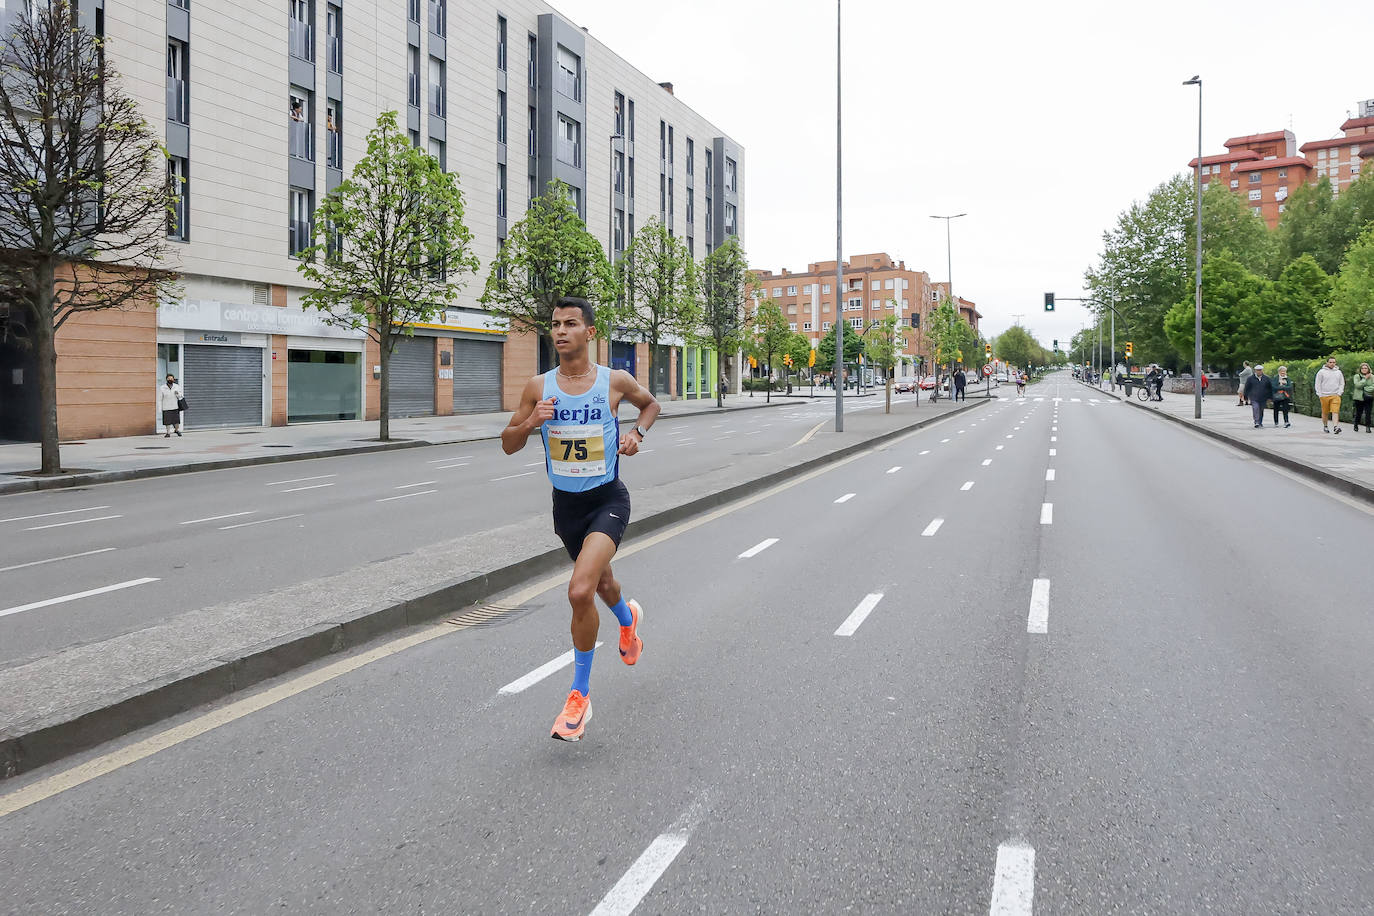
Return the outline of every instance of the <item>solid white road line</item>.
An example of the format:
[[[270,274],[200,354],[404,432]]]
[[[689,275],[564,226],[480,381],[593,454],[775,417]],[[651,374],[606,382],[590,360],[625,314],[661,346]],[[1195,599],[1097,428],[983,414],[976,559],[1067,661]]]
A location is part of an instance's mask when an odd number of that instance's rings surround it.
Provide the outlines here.
[[[656,838],[598,904],[589,916],[626,916],[634,910],[687,844],[690,835],[685,831],[662,834]]]
[[[29,531],[42,530],[54,528],[120,518],[124,516],[121,515],[106,516],[37,526],[28,527],[23,530]]]
[[[936,518],[930,523],[922,533],[922,537],[933,537],[942,525],[944,520],[943,518]]]
[[[470,459],[472,456],[452,456],[447,458],[433,459],[426,462],[426,463],[435,464],[445,463],[453,461],[461,461]]]
[[[854,493],[847,493],[838,498],[834,500],[834,503],[839,504],[845,503],[857,495]]]
[[[54,605],[158,581],[158,578],[145,577],[89,590],[4,609],[0,609],[0,617],[7,616],[35,609]]]
[[[508,475],[491,479],[491,482],[497,482],[512,479],[520,478],[526,476],[531,476],[536,472],[531,471],[512,475]]]
[[[943,444],[947,443],[951,441],[949,438],[946,438],[941,440],[941,444]]]
[[[112,551],[118,548],[110,547],[87,551],[79,553],[9,566],[0,568],[0,573],[70,559]]]
[[[994,885],[989,916],[1032,916],[1034,888],[1034,848],[1016,841],[999,845],[996,859]]]
[[[331,487],[335,485],[334,483],[328,483],[324,484],[314,484],[309,486],[288,488],[278,491],[280,493],[287,493],[296,492],[321,488]]]
[[[379,502],[392,501],[421,495],[425,495],[437,492],[437,490],[429,490],[415,491],[395,496],[377,499],[374,501]]]
[[[883,597],[883,593],[869,593],[857,606],[834,633],[835,636],[852,636]]]
[[[433,485],[436,481],[428,481],[396,486],[393,489],[402,490]],[[543,462],[539,462],[539,464],[543,464]]]
[[[1056,470],[1051,468],[1046,470],[1046,481],[1054,481],[1056,478]]]
[[[278,481],[265,484],[265,486],[275,486],[287,484],[299,483],[332,478],[338,476],[337,474],[328,474],[309,477]]]
[[[769,538],[755,545],[744,552],[738,555],[738,558],[751,558],[772,546],[780,540],[777,538]]]
[[[545,463],[542,459],[541,461],[531,462],[524,465],[525,468],[542,466]]]
[[[1048,502],[1042,504],[1040,519],[1040,524],[1045,525],[1052,524],[1053,520],[1053,504]]]
[[[512,682],[505,685],[498,690],[498,695],[503,696],[513,695],[523,691],[574,662],[574,651],[569,651]],[[603,643],[599,640],[595,645],[599,648]]]
[[[974,485],[974,481],[967,481],[960,487],[961,491],[967,491],[971,489]]]
[[[100,510],[110,508],[110,506],[97,506],[78,509],[65,510],[20,517],[15,517],[4,519],[0,519],[0,523],[30,520],[54,516],[79,513],[83,512]]]
[[[178,523],[181,525],[187,525],[238,517],[255,513],[256,510],[248,510],[246,511],[185,521]]]
[[[982,466],[986,467],[992,463],[992,458],[982,460]]]
[[[892,474],[897,472],[901,470],[902,466],[895,466],[890,468],[885,472],[888,474]]]
[[[217,530],[230,530],[245,527],[249,527],[276,521],[302,517],[303,513],[293,514],[245,523],[240,523],[228,526],[222,526]]]
[[[1034,579],[1027,620],[1027,632],[1031,634],[1046,634],[1048,630],[1048,612],[1050,580],[1040,578]]]

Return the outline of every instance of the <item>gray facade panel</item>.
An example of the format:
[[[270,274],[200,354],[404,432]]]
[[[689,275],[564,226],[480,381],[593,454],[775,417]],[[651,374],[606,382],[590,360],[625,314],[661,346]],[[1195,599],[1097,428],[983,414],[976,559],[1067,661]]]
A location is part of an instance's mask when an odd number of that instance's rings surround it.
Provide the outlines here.
[[[341,74],[330,71],[326,75],[326,96],[331,99],[341,100],[343,91],[342,78]]]
[[[167,10],[167,32],[169,37],[189,43],[190,39],[189,32],[189,11],[169,4]]]
[[[177,122],[167,121],[167,144],[168,152],[173,156],[185,158],[189,156],[189,126]]]
[[[290,82],[303,88],[313,90],[315,86],[315,67],[313,63],[294,56],[288,56],[288,73]]]
[[[428,119],[428,135],[430,138],[442,141],[446,140],[446,121],[444,118],[431,114]]]
[[[446,60],[446,39],[432,32],[428,34],[428,52],[430,56],[442,60]]]
[[[294,157],[290,157],[288,161],[288,181],[291,186],[303,189],[314,190],[315,186],[315,163],[311,161]]]
[[[536,178],[541,191],[555,178],[580,191],[578,195],[582,200],[582,216],[586,219],[586,168],[590,141],[586,113],[586,59],[585,36],[580,29],[553,13],[540,14],[538,22],[538,87],[535,94],[538,111],[537,158]],[[579,84],[581,99],[574,99],[557,90],[557,49],[560,45],[577,56],[580,62]],[[558,127],[560,113],[580,125],[579,150],[581,161],[574,165],[558,159],[559,144]]]
[[[407,39],[409,44],[418,47],[420,46],[420,27],[418,23],[411,21],[407,21]]]
[[[343,179],[343,173],[341,169],[326,168],[325,175],[325,189],[326,193],[330,193],[340,185]]]

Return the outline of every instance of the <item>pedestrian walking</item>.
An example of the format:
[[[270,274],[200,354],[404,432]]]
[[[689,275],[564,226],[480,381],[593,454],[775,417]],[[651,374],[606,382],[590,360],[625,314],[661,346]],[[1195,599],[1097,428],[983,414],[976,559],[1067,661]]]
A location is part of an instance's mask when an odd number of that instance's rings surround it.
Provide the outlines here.
[[[967,381],[967,376],[962,366],[958,367],[953,375],[953,379],[955,390],[955,400],[966,400],[966,396],[965,392]]]
[[[587,351],[596,334],[594,309],[586,299],[564,296],[554,306],[550,330],[560,363],[555,369],[527,380],[518,406],[502,436],[503,449],[508,456],[522,450],[530,436],[540,432],[546,452],[545,467],[553,488],[553,524],[574,564],[567,593],[572,613],[571,631],[574,653],[574,674],[571,691],[551,730],[551,737],[566,741],[580,740],[592,715],[589,680],[600,621],[595,602],[598,595],[620,623],[619,652],[625,665],[635,665],[644,647],[639,633],[644,611],[635,600],[626,601],[610,566],[630,519],[630,494],[619,476],[619,456],[634,456],[661,410],[654,396],[627,372],[591,363]],[[621,435],[617,409],[623,399],[640,409],[636,426]]]
[[[1319,401],[1321,418],[1324,432],[1331,432],[1333,427],[1336,434],[1340,434],[1339,414],[1345,383],[1343,374],[1338,367],[1335,357],[1330,357],[1323,368],[1317,371],[1314,381],[1314,389]],[[1331,417],[1331,427],[1328,427],[1328,413]]]
[[[1242,394],[1251,405],[1254,422],[1254,428],[1262,428],[1264,412],[1266,406],[1273,393],[1272,381],[1265,374],[1263,365],[1256,365],[1251,376],[1246,382]]]
[[[185,408],[185,401],[182,387],[172,373],[168,373],[165,380],[165,385],[158,388],[158,399],[164,430],[164,438],[170,438],[174,430],[178,437],[182,437],[182,412]]]
[[[1162,401],[1162,396],[1163,372],[1157,364],[1152,364],[1144,379],[1147,395],[1150,400],[1157,400]]]
[[[1362,363],[1357,373],[1352,380],[1352,399],[1354,403],[1355,415],[1353,427],[1355,432],[1359,430],[1361,419],[1363,415],[1366,432],[1371,432],[1370,423],[1371,410],[1374,406],[1374,375],[1371,371],[1369,363]]]
[[[1279,420],[1279,414],[1282,410],[1285,428],[1292,427],[1288,417],[1293,398],[1294,384],[1288,375],[1286,366],[1279,366],[1275,377],[1271,378],[1273,413],[1273,425],[1277,428]]]
[[[1209,383],[1208,377],[1205,371],[1200,373],[1201,398],[1205,399],[1207,390]]]
[[[1238,376],[1238,387],[1237,391],[1238,399],[1238,406],[1246,404],[1243,392],[1246,381],[1254,374],[1249,361],[1244,361],[1242,370]]]

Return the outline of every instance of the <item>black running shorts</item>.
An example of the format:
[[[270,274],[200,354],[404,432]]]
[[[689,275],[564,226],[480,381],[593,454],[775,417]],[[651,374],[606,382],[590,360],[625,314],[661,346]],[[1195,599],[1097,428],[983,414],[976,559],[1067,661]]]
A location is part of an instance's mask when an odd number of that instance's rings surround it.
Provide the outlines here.
[[[618,478],[593,489],[581,492],[570,492],[553,489],[553,519],[555,533],[559,536],[572,559],[577,559],[585,539],[590,533],[599,532],[608,535],[618,547],[630,519],[630,500],[627,488]]]

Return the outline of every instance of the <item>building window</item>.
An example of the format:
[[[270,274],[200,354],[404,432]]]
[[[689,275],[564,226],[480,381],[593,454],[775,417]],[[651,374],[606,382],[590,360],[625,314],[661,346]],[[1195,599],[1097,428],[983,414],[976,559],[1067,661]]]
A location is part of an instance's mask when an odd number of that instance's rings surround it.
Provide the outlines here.
[[[189,124],[189,83],[187,77],[188,46],[184,42],[168,39],[166,99],[167,104],[166,119],[178,123]]]
[[[797,327],[796,322],[789,322],[789,330],[796,333]]]
[[[674,181],[670,176],[667,181],[667,221],[670,235],[672,234],[675,221],[675,204]]]
[[[418,108],[421,103],[420,49],[415,46],[409,46],[407,60],[407,93],[409,106]]]
[[[507,214],[507,166],[504,164],[498,164],[497,171],[497,214],[498,218],[506,218]]]
[[[790,304],[787,309],[787,315],[797,315],[797,306],[794,304]]]
[[[408,20],[419,24],[420,18],[420,0],[408,0]]]
[[[789,285],[787,288],[787,295],[792,296],[797,295],[797,289],[795,285]]]
[[[327,69],[332,72],[342,73],[342,51],[343,47],[342,28],[342,10],[340,6],[333,4],[328,4],[326,17],[327,39]]]
[[[811,331],[813,328],[811,321],[804,321],[803,324],[803,331]]]
[[[1239,185],[1239,179],[1231,179],[1229,183],[1230,189],[1234,190],[1238,189]]]
[[[1248,192],[1249,200],[1253,201],[1257,201],[1261,199],[1262,190],[1258,189],[1253,189]]]
[[[668,127],[667,148],[667,159],[670,171],[674,163],[675,150],[674,129],[671,125]]]
[[[430,105],[429,110],[431,115],[442,118],[446,116],[446,97],[445,62],[437,58],[429,57],[429,93]]]
[[[689,177],[694,175],[694,143],[693,139],[689,137],[686,142],[686,173]]]
[[[580,124],[560,113],[558,129],[558,149],[557,158],[564,163],[576,167],[580,167]]]
[[[440,37],[444,37],[446,33],[446,0],[429,0],[428,11],[429,15],[428,22],[430,32]]]
[[[341,104],[338,100],[328,100],[327,105],[327,164],[329,168],[342,169],[342,137]]]
[[[870,301],[871,308],[876,309],[881,308],[881,300],[874,299]]]
[[[1204,182],[1201,186],[1202,189],[1205,193],[1209,188],[1211,183]]]
[[[666,121],[660,119],[660,159],[666,162],[667,156],[667,128]]]
[[[1287,178],[1287,171],[1286,167],[1278,169],[1277,173],[1278,177],[1283,178]]]
[[[167,172],[169,192],[173,197],[172,207],[168,214],[167,236],[172,239],[186,242],[189,238],[189,186],[188,163],[184,157],[170,157],[167,164]]]
[[[823,284],[821,290],[822,294],[829,294],[831,291],[831,284]]]
[[[727,203],[725,206],[725,218],[724,233],[727,238],[737,234],[737,207],[733,204]]]
[[[537,144],[537,110],[533,107],[528,107],[528,154],[531,158],[537,156],[538,145]]]
[[[846,310],[862,310],[863,306],[862,298],[851,298],[847,300]]]
[[[725,190],[731,192],[737,192],[737,164],[732,158],[726,157]]]
[[[635,139],[635,107],[633,99],[627,99],[626,104],[628,127],[628,138],[632,143]]]
[[[563,95],[574,100],[580,100],[580,81],[579,77],[580,61],[578,57],[560,44],[557,49],[558,67],[558,76],[557,89]]]
[[[855,328],[862,328],[864,324],[864,319],[861,317],[851,317],[849,320],[850,325]]]
[[[411,143],[414,148],[420,148],[420,134],[418,130],[411,130],[407,132]]]
[[[884,281],[884,288],[888,290],[894,289],[894,279],[888,279]]]
[[[822,323],[822,328],[823,332],[831,330],[832,323],[827,321]]]
[[[314,161],[313,139],[313,95],[310,91],[294,86],[289,91],[289,152],[292,157]]]
[[[537,59],[538,47],[538,38],[531,33],[528,37],[528,84],[531,89],[536,89],[538,84],[538,63]]]
[[[503,91],[498,91],[498,111],[497,138],[498,142],[504,145],[507,141],[507,94]]]
[[[660,219],[664,219],[666,214],[667,198],[667,180],[666,175],[660,173]]]
[[[624,153],[620,151],[615,151],[613,158],[613,184],[615,192],[623,194],[625,190],[625,158]]]
[[[1261,178],[1260,173],[1256,172],[1251,172],[1248,179],[1250,183],[1256,183],[1260,182]]]
[[[616,252],[623,252],[625,248],[625,214],[622,209],[615,210],[613,247]]]
[[[445,142],[437,138],[430,137],[428,141],[428,155],[438,163],[441,171],[446,171],[446,157]]]
[[[628,197],[633,200],[635,193],[635,161],[633,156],[628,157],[627,183],[628,193]]]
[[[705,177],[707,188],[708,198],[711,192],[713,176],[713,152],[709,149],[705,151]]]
[[[314,13],[313,0],[289,0],[289,49],[292,56],[309,61],[314,61],[313,24]]]
[[[528,200],[531,204],[539,195],[538,194],[537,179],[535,175],[528,175]]]
[[[782,296],[782,287],[773,287],[772,290],[772,296],[775,298]]]
[[[313,191],[293,188],[289,191],[289,255],[296,257],[312,244],[313,229],[312,225],[313,215]]]
[[[614,126],[614,134],[619,137],[623,138],[625,133],[625,120],[624,115],[625,99],[623,94],[615,91],[613,104]]]
[[[507,72],[507,19],[503,16],[498,16],[498,33],[497,62],[498,70],[502,72]]]

